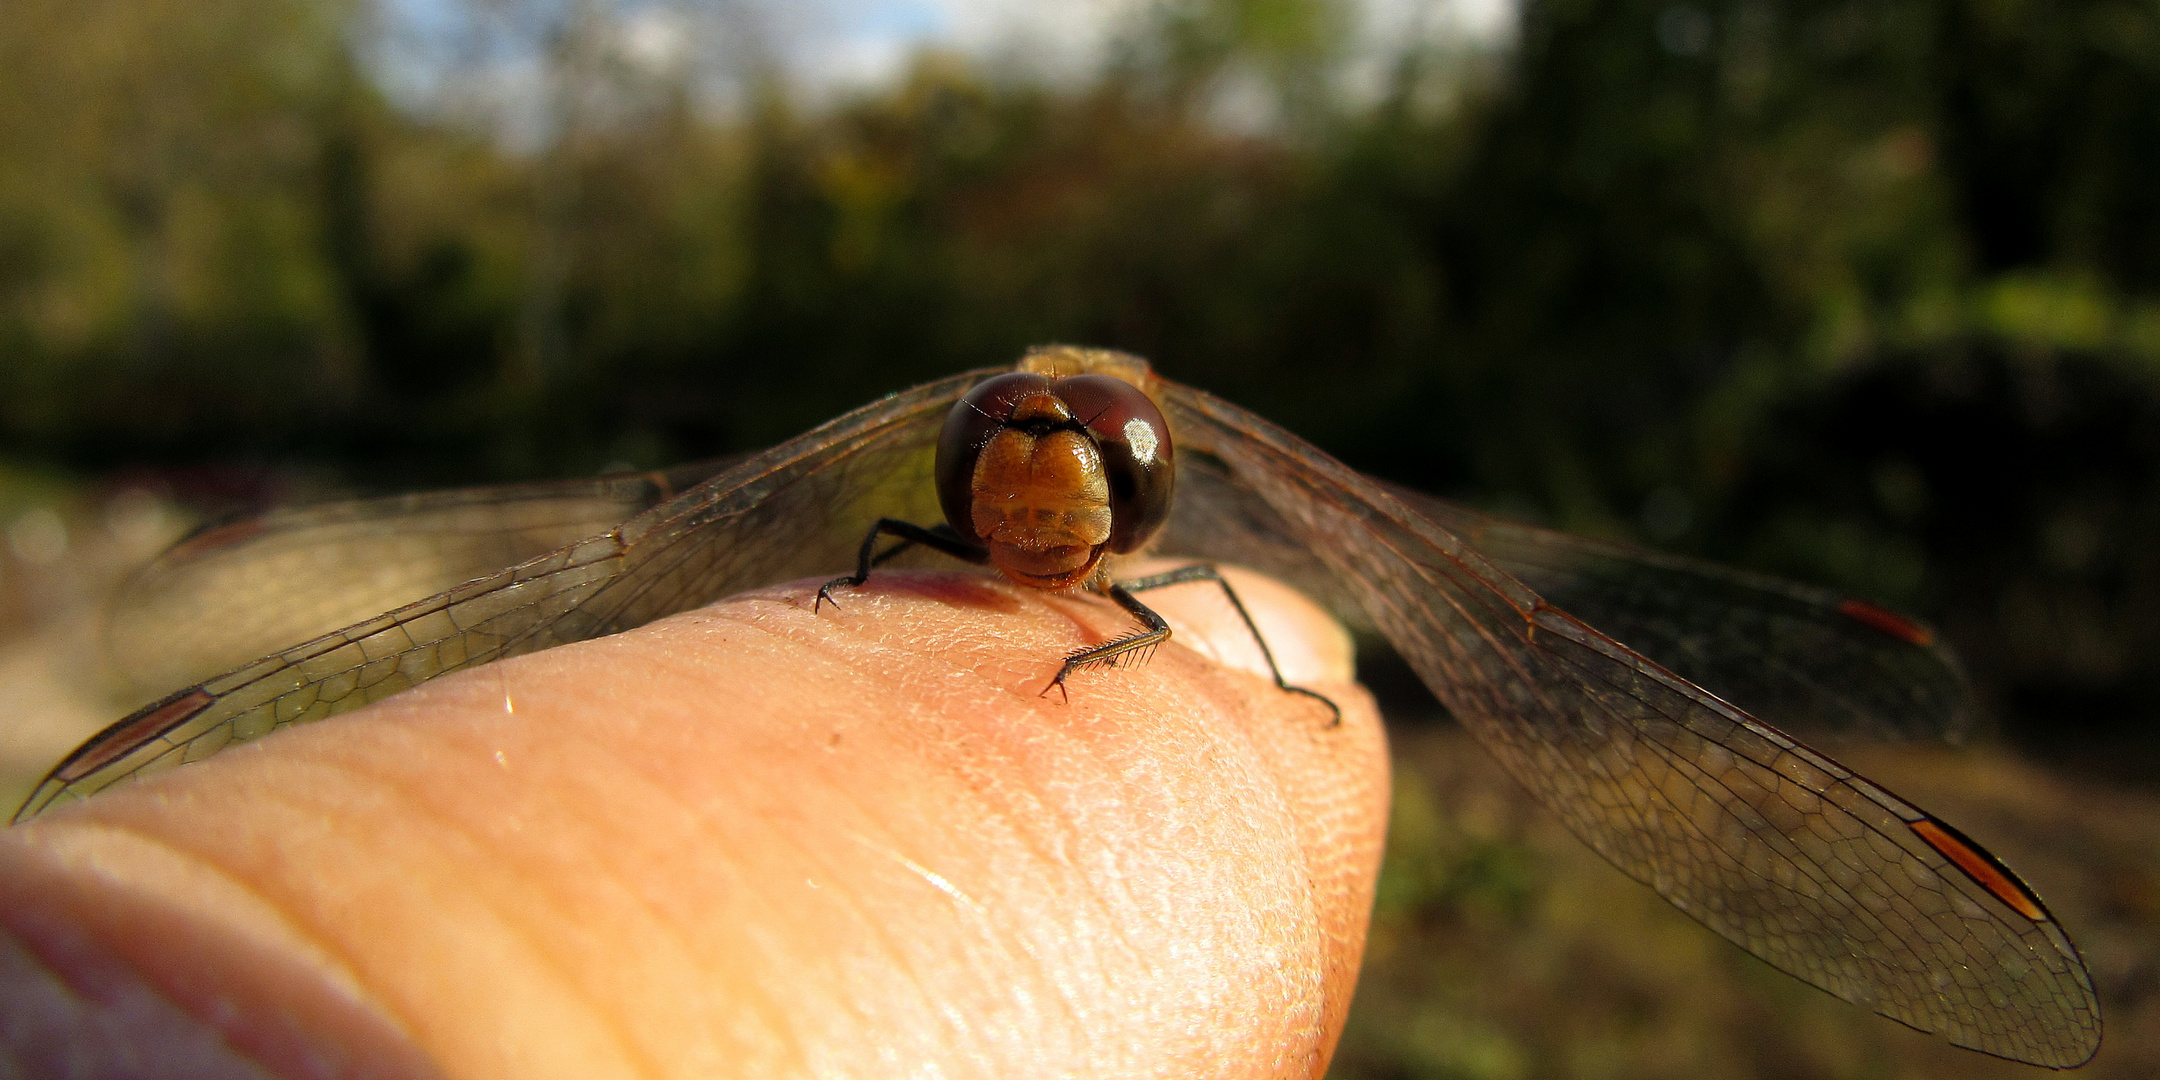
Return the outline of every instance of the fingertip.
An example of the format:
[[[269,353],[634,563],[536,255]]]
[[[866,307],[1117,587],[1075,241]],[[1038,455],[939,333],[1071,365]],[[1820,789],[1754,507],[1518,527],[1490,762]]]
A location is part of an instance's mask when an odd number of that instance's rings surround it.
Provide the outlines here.
[[[816,611],[813,582],[764,591],[619,635],[459,674],[330,723],[295,730],[52,817],[54,827],[116,827],[161,843],[244,887],[329,956],[447,1072],[526,1074],[550,1054],[590,1071],[647,1062],[730,1060],[747,1072],[877,1074],[904,1060],[961,1075],[1152,1072],[1233,1076],[1292,1060],[1322,1070],[1350,998],[1376,871],[1387,790],[1384,742],[1369,698],[1347,680],[1347,641],[1328,644],[1328,623],[1262,584],[1232,577],[1285,666],[1341,707],[1341,725],[1313,700],[1175,645],[1143,668],[1086,673],[1066,705],[1034,695],[1057,655],[1120,630],[1123,614],[1095,599],[1047,598],[972,575],[892,573]],[[119,852],[105,866],[145,896],[178,889],[169,870]],[[170,976],[188,965],[260,962],[174,950],[139,961]],[[1238,647],[1210,625],[1181,632],[1186,643]]]
[[[1266,663],[1271,656],[1284,681],[1293,685],[1352,683],[1355,679],[1355,649],[1348,631],[1320,606],[1280,581],[1237,566],[1217,567],[1231,593],[1211,582],[1201,581],[1149,592],[1142,599],[1170,621],[1179,642],[1224,665],[1271,679],[1275,676]],[[1135,562],[1129,569],[1134,576],[1155,573],[1186,564],[1177,561],[1152,559]],[[1227,597],[1235,595],[1253,621],[1249,627]]]

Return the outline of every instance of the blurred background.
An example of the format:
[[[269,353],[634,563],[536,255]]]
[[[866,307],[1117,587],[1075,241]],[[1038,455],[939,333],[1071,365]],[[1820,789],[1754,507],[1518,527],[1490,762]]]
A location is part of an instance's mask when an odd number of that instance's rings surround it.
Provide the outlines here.
[[[2160,8],[2145,0],[731,0],[13,0],[0,6],[0,720],[59,718],[8,745],[0,770],[24,784],[85,733],[135,704],[88,694],[97,595],[193,522],[284,501],[665,465],[768,445],[881,394],[1056,340],[1115,346],[1278,421],[1363,470],[1519,519],[1789,575],[1922,615],[1961,650],[1981,691],[1981,732],[1969,747],[1853,750],[1855,763],[1997,850],[2045,894],[2092,960],[2111,1024],[2095,1076],[2160,1072],[2160,149]],[[1335,1072],[1342,1077],[1966,1076],[2027,1073],[1917,1036],[1793,983],[1710,936],[1577,846],[1426,706],[1398,708],[1398,819],[1365,982]]]

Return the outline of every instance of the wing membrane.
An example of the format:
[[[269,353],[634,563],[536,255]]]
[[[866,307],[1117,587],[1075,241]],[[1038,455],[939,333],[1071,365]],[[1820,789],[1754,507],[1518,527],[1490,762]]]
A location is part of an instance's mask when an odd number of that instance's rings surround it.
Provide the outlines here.
[[[174,694],[114,724],[69,755],[36,788],[14,818],[25,821],[63,799],[83,798],[114,783],[193,760],[285,725],[340,714],[457,669],[624,629],[773,581],[848,564],[861,535],[878,516],[923,517],[936,513],[930,462],[943,413],[955,398],[985,374],[976,372],[941,380],[874,403],[743,462],[610,530],[237,668]]]
[[[1923,628],[1864,605],[1858,610],[1874,619],[1855,617],[1855,602],[1825,590],[1643,549],[1501,521],[1452,503],[1389,485],[1386,489],[1401,503],[1459,538],[1545,599],[1687,679],[1782,729],[1879,740],[1958,739],[1970,731],[1971,687],[1952,653]]]
[[[1386,491],[1266,421],[1197,391],[1170,385],[1161,396],[1181,449],[1213,458],[1225,476],[1263,501],[1307,555],[1329,566],[1336,596],[1353,598],[1455,716],[1576,833],[1611,862],[1723,936],[1790,974],[1854,1003],[1986,1053],[2059,1068],[2082,1063],[2098,1049],[2099,1017],[2090,979],[2069,940],[2028,890],[1997,863],[1913,806],[1554,607],[1439,524],[1405,507]]]
[[[599,535],[719,472],[719,462],[657,472],[422,493],[284,509],[198,532],[130,577],[113,599],[106,616],[106,649],[123,676],[140,691],[192,684],[298,642],[304,642]]]

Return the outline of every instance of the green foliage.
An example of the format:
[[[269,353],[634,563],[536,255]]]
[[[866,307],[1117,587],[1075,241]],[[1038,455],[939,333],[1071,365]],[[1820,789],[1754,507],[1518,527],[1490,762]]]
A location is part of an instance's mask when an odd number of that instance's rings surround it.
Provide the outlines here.
[[[552,136],[520,149],[452,114],[392,108],[356,57],[354,11],[327,0],[245,0],[215,5],[27,0],[0,6],[0,452],[96,469],[145,461],[299,460],[378,485],[501,479],[688,458],[766,445],[881,392],[1057,339],[1118,345],[1285,423],[1365,469],[1574,529],[1644,539],[1827,582],[1934,615],[1972,656],[2004,658],[2008,695],[2075,692],[2129,715],[2160,681],[2160,556],[2133,538],[2160,521],[2160,446],[2136,434],[2160,409],[2160,12],[2115,0],[1893,0],[1829,3],[1531,0],[1505,53],[1407,42],[1362,84],[1352,10],[1339,0],[1167,0],[1138,19],[1092,83],[1044,87],[931,54],[899,86],[813,109],[770,82],[715,110],[686,73],[641,73],[559,35],[546,102]]]
[[[315,145],[349,76],[338,7],[251,0],[205,8],[177,3],[30,2],[0,7],[0,270],[0,423],[17,439],[63,439],[89,422],[135,424],[166,438],[184,437],[185,425],[102,392],[114,380],[184,397],[210,389],[236,420],[289,408],[289,397],[352,365],[350,314],[340,301],[338,276],[320,255],[324,207],[314,183]]]

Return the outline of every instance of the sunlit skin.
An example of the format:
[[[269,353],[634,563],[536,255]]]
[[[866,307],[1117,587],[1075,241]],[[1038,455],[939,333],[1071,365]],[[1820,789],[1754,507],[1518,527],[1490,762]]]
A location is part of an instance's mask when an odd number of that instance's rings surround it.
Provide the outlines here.
[[[64,1051],[135,1062],[133,1073],[272,1075],[619,1076],[1318,1076],[1339,1031],[1357,968],[1385,819],[1386,753],[1369,699],[1349,682],[1348,639],[1311,605],[1265,580],[1235,579],[1285,671],[1342,704],[1342,728],[1316,740],[1312,703],[1266,681],[1247,630],[1207,586],[1160,590],[1155,603],[1178,624],[1177,644],[1062,703],[1036,697],[1045,658],[1115,633],[1128,617],[1104,601],[954,573],[882,571],[837,614],[813,614],[811,584],[776,587],[621,634],[452,675],[333,722],[296,729],[0,833],[0,1032],[14,1041],[0,1071],[39,1075]]]

